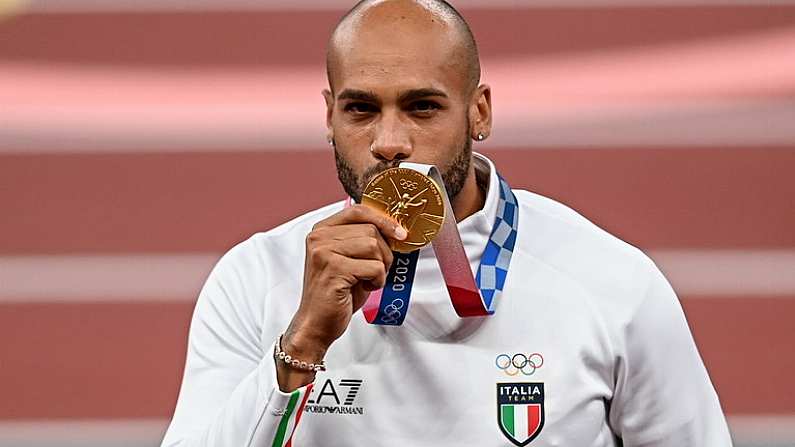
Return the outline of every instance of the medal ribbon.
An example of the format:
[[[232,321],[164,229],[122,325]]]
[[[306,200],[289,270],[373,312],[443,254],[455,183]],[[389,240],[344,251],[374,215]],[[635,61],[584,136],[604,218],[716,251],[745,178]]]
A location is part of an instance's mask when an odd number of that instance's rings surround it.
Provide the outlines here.
[[[457,227],[455,217],[442,179],[435,166],[405,162],[399,167],[412,169],[432,178],[436,183],[445,199],[445,219],[432,245],[453,306],[459,317],[485,316],[493,314],[499,297],[503,289],[516,241],[518,225],[518,207],[516,199],[508,184],[498,175],[500,191],[496,218],[489,239],[482,255],[476,278],[472,273]],[[387,276],[387,281],[383,289],[371,293],[362,309],[365,318],[371,324],[399,326],[404,320],[408,310],[412,285],[419,255],[419,250],[409,253],[393,252],[394,259]]]

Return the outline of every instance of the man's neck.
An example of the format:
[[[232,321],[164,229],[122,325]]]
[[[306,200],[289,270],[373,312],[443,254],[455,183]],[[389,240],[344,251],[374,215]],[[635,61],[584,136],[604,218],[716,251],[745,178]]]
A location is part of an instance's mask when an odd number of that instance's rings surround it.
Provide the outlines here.
[[[486,193],[478,184],[474,164],[475,162],[471,163],[467,177],[461,190],[452,201],[451,204],[456,218],[456,222],[460,222],[469,216],[481,210],[485,203],[486,197]]]

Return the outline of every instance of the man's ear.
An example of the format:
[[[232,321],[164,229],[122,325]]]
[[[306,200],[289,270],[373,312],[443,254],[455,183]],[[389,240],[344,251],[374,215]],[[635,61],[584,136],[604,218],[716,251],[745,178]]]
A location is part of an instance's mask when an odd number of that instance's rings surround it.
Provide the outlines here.
[[[334,136],[333,134],[332,119],[332,115],[334,108],[334,97],[332,92],[328,89],[324,89],[322,92],[326,105],[326,117],[327,137],[330,142],[333,141]]]
[[[472,133],[471,137],[477,141],[481,140],[478,136],[479,134],[483,135],[483,139],[490,137],[492,126],[492,116],[491,93],[490,86],[483,84],[477,87],[473,94],[469,109],[470,122],[472,126]]]

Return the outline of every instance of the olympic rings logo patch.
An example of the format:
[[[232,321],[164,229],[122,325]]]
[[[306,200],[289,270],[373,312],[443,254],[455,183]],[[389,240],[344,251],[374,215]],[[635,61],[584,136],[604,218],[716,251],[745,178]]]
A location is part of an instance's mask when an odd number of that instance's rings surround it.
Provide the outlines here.
[[[401,298],[396,298],[391,303],[384,307],[384,314],[385,314],[382,318],[383,324],[396,324],[402,315],[401,309],[404,307],[404,302]]]
[[[535,353],[527,355],[523,353],[519,353],[511,355],[503,353],[496,356],[495,360],[495,364],[498,369],[503,371],[507,376],[515,376],[521,372],[525,376],[532,376],[538,368],[542,367],[544,361],[543,356],[539,353]]]

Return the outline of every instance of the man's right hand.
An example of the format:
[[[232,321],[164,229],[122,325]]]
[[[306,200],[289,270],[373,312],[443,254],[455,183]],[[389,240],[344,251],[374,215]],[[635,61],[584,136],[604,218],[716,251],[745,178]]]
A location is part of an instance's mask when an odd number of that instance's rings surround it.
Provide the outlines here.
[[[393,258],[386,238],[405,240],[407,232],[396,221],[380,212],[358,204],[347,208],[317,223],[306,239],[306,250],[303,291],[300,305],[282,339],[282,349],[294,358],[314,362],[321,360],[329,346],[344,333],[354,313],[363,306],[370,292],[383,287]],[[284,391],[289,391],[313,381],[313,374],[291,369],[284,364],[278,364],[277,370],[280,388]]]

